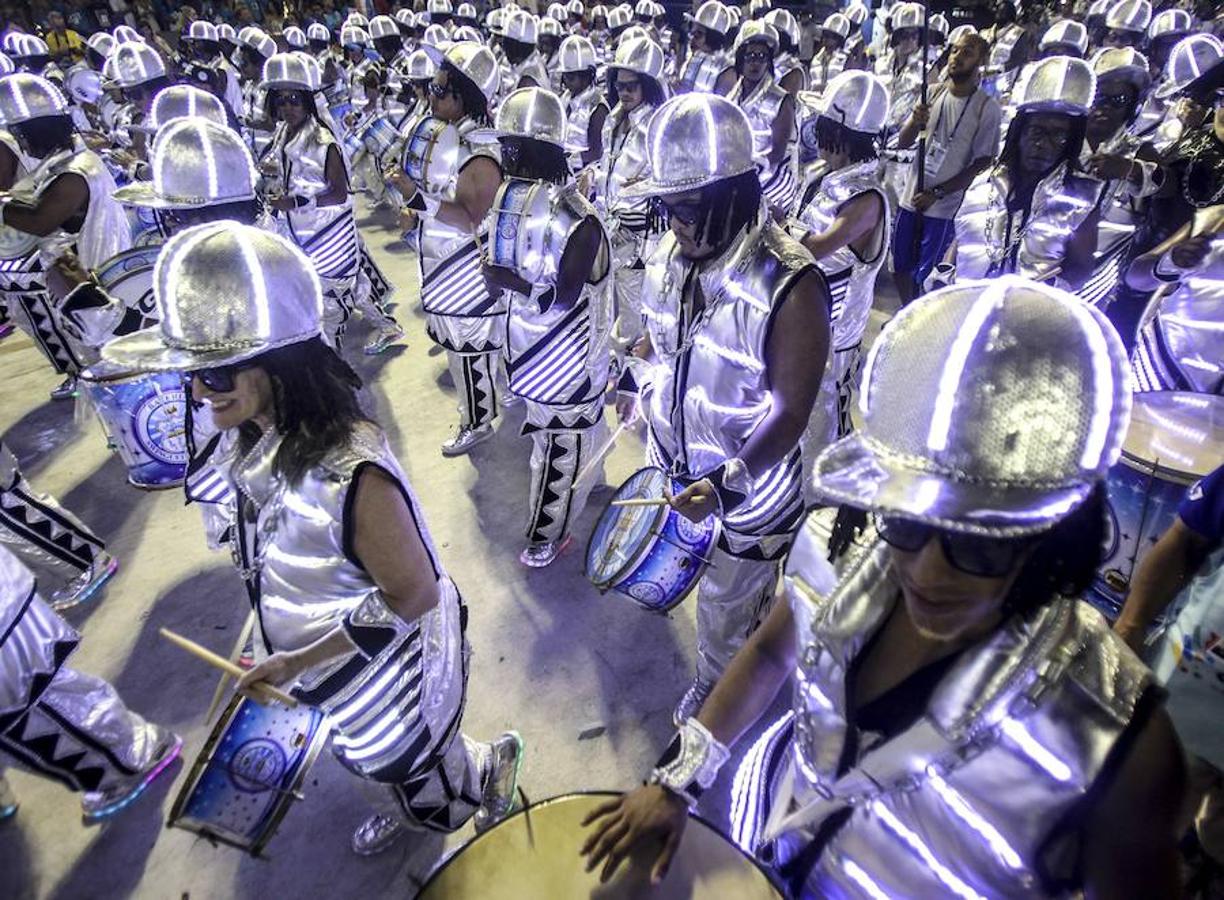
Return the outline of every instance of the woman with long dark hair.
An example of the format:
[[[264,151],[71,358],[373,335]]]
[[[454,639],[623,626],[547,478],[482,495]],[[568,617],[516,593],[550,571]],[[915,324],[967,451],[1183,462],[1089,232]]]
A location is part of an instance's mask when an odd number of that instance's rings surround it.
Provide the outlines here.
[[[766,731],[740,765],[733,802],[735,839],[776,871],[791,896],[1044,897],[1071,894],[1134,898],[1176,896],[1180,888],[1176,844],[1185,777],[1181,751],[1153,675],[1081,596],[1103,558],[1107,521],[1103,480],[1120,455],[1131,408],[1125,351],[1104,316],[1070,294],[1010,276],[929,293],[904,308],[877,338],[868,367],[862,430],[826,448],[815,461],[815,488],[824,499],[875,513],[875,531],[831,574],[818,511],[806,521],[786,564],[786,596],[732,662],[699,712],[684,722],[645,786],[604,805],[584,849],[606,877],[649,840],[656,880],[665,876],[690,808],[728,760],[732,746],[793,680],[792,712]]]
[[[776,83],[774,61],[779,45],[779,34],[773,26],[759,20],[751,20],[740,29],[735,46],[735,68],[738,78],[727,97],[741,108],[752,124],[756,154],[765,164],[760,176],[766,203],[770,208],[790,213],[797,195],[796,114],[796,99]]]
[[[358,400],[359,376],[322,340],[322,291],[310,261],[285,238],[232,221],[189,228],[169,241],[158,260],[155,289],[161,325],[108,343],[103,358],[114,369],[185,372],[191,398],[208,405],[224,440],[215,460],[237,497],[232,539],[236,561],[256,613],[256,651],[261,660],[239,683],[244,691],[259,683],[288,684],[301,701],[328,713],[335,755],[352,773],[391,788],[399,815],[374,815],[357,829],[352,846],[360,855],[382,851],[409,827],[450,833],[474,815],[481,830],[509,812],[523,748],[517,733],[508,732],[491,743],[476,743],[460,732],[467,680],[466,610],[430,539],[419,504],[381,429],[364,413]]]
[[[1056,57],[1036,62],[1015,101],[1017,110],[996,165],[979,175],[968,189],[956,219],[956,235],[945,259],[954,262],[954,272],[941,265],[933,276],[942,281],[986,278],[1009,272],[1077,290],[1091,274],[1097,237],[1101,183],[1080,172],[1078,162],[1085,134],[1088,109],[1094,98],[1095,78],[1088,63],[1068,57]]]

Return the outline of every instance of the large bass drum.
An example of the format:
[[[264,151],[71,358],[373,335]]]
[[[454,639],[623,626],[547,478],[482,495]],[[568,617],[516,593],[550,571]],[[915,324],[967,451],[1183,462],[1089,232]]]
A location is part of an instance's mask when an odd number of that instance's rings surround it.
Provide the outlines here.
[[[540,802],[510,817],[468,843],[437,869],[417,896],[419,900],[483,900],[492,896],[504,900],[579,900],[586,897],[613,900],[782,900],[783,895],[762,867],[707,821],[691,815],[667,876],[657,885],[650,885],[650,867],[641,853],[631,854],[608,883],[600,884],[598,869],[589,873],[579,851],[590,831],[581,824],[591,812],[618,795],[610,793],[575,793]]]

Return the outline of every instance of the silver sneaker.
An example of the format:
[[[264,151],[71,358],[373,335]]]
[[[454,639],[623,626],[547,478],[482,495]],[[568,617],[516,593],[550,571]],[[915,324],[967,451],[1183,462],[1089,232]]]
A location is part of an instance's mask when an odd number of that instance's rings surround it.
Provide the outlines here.
[[[478,427],[466,426],[459,427],[454,437],[442,444],[441,451],[445,457],[454,457],[468,453],[472,448],[493,436],[493,427],[490,423]]]
[[[506,731],[489,745],[489,760],[480,807],[474,815],[474,826],[477,834],[483,833],[514,811],[518,776],[524,753],[524,746],[521,736],[515,731]]]
[[[17,812],[19,804],[6,778],[0,773],[0,821],[10,818]]]
[[[557,541],[536,542],[528,545],[521,553],[519,557],[521,563],[526,566],[534,568],[541,568],[550,565],[570,543],[571,539],[569,534]]]
[[[395,843],[408,829],[398,818],[382,814],[373,814],[355,830],[350,844],[355,853],[362,856],[372,856],[385,850]]]
[[[696,677],[677,705],[673,713],[673,723],[679,729],[687,720],[697,715],[714,687],[713,683],[706,681],[700,677]]]
[[[93,562],[88,569],[65,586],[52,594],[49,602],[52,608],[58,612],[64,611],[88,600],[114,575],[118,567],[118,561],[105,551],[100,551],[95,554]]]
[[[86,825],[114,815],[129,805],[179,756],[183,741],[172,732],[158,727],[160,739],[158,750],[152,763],[144,770],[121,780],[114,785],[103,790],[87,792],[82,795],[81,802]]]
[[[389,323],[377,331],[364,346],[363,351],[366,355],[377,355],[382,353],[402,339],[405,333],[403,328],[395,323]]]
[[[61,384],[50,392],[50,399],[57,401],[69,400],[76,397],[78,392],[78,381],[76,376],[68,375]]]

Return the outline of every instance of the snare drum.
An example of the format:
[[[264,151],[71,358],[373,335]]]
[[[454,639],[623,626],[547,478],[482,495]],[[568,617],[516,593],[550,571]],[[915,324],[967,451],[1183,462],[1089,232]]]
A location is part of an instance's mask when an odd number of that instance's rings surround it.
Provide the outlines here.
[[[373,157],[380,160],[394,145],[399,139],[399,133],[387,116],[379,116],[363,130],[361,140],[365,147]]]
[[[424,116],[411,127],[401,160],[402,169],[427,196],[442,196],[449,189],[457,174],[459,151],[459,141],[458,132],[452,124],[431,116]]]
[[[109,296],[121,302],[125,308],[141,316],[140,328],[148,327],[158,322],[158,317],[153,288],[153,273],[155,264],[163,245],[155,244],[129,250],[116,255],[102,264],[96,272],[97,282]]]
[[[85,395],[93,405],[111,446],[117,450],[128,469],[128,480],[134,486],[146,489],[163,489],[181,484],[185,476],[188,459],[185,416],[187,401],[181,375],[174,373],[157,373],[104,382],[82,382]]]
[[[324,714],[303,704],[292,710],[279,704],[264,706],[236,694],[206,741],[170,811],[168,825],[190,830],[258,856],[268,843],[294,800],[301,799],[299,789],[328,737]]]
[[[664,612],[679,604],[701,578],[718,538],[721,523],[714,515],[699,523],[693,523],[667,505],[618,507],[609,505],[602,514],[587,545],[585,574],[602,593],[612,589],[629,597],[637,604],[649,610]],[[615,493],[614,500],[662,497],[670,482],[663,470],[647,466],[633,474]],[[673,490],[678,491],[681,486],[672,484]]]
[[[599,884],[599,870],[585,872],[586,861],[578,852],[591,831],[580,824],[590,812],[617,795],[611,793],[583,793],[566,795],[538,803],[510,817],[468,843],[435,871],[417,896],[421,900],[464,900],[494,896],[504,900],[540,900],[544,898],[630,900],[647,897],[665,900],[780,900],[784,896],[761,866],[709,823],[691,814],[667,876],[658,886],[650,885],[649,851],[632,854],[607,884]]]
[[[1112,620],[1119,614],[1138,562],[1172,524],[1188,487],[1224,462],[1224,397],[1184,392],[1135,393],[1131,420],[1120,461],[1111,469],[1107,481],[1109,500],[1109,530],[1106,559],[1087,598]]]
[[[537,284],[545,273],[548,249],[550,198],[547,186],[544,182],[512,178],[505,181],[498,190],[490,209],[489,256],[491,264],[509,269],[529,282]]]

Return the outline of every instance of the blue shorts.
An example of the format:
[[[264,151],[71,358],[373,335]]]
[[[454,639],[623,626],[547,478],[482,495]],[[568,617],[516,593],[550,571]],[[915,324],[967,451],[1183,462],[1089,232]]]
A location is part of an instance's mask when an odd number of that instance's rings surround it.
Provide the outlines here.
[[[933,269],[942,259],[955,234],[954,220],[922,216],[921,247],[915,246],[916,231],[920,217],[916,212],[902,208],[898,210],[893,237],[893,271],[899,273],[912,273],[920,293],[923,284]]]

